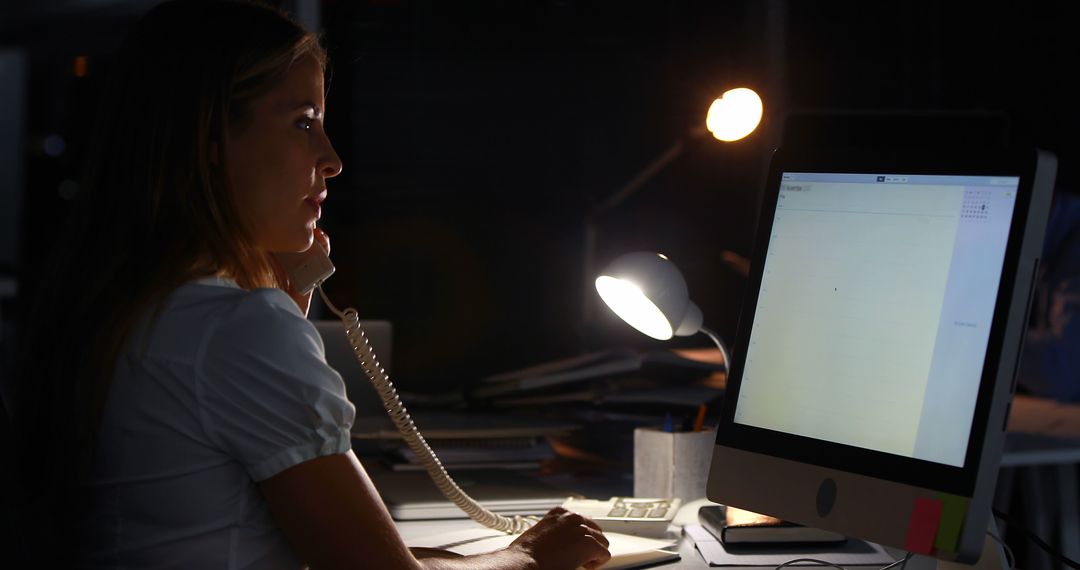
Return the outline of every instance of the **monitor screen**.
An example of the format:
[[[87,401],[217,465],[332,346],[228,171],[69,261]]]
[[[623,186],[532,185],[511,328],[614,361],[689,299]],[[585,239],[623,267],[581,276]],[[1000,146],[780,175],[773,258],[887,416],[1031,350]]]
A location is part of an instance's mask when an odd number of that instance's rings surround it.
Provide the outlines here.
[[[973,560],[982,549],[1015,370],[1053,186],[1055,160],[1036,150],[944,153],[940,151],[778,150],[771,164],[733,358],[708,486],[709,499],[949,560]],[[911,539],[916,530],[934,538],[929,545]],[[937,513],[931,532],[917,526],[927,524],[926,512]]]
[[[737,423],[960,467],[964,462],[1020,177],[783,172],[734,419]]]

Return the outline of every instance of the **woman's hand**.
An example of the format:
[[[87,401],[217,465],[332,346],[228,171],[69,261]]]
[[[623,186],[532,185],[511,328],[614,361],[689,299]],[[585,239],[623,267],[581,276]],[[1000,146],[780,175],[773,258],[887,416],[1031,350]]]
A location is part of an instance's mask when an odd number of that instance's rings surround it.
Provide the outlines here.
[[[536,561],[538,570],[570,570],[582,567],[592,570],[599,567],[608,561],[611,557],[607,548],[609,543],[597,523],[584,516],[556,507],[547,513],[542,519],[513,542],[508,549],[521,551]]]
[[[309,311],[311,299],[314,293],[314,288],[306,294],[300,294],[297,290],[292,287],[288,275],[278,261],[273,255],[269,255],[270,262],[278,282],[282,284],[282,288],[297,304],[301,311],[306,317]],[[325,252],[329,255],[330,249],[330,245],[328,235],[320,229],[316,227],[314,230],[314,242],[311,247],[322,247]]]

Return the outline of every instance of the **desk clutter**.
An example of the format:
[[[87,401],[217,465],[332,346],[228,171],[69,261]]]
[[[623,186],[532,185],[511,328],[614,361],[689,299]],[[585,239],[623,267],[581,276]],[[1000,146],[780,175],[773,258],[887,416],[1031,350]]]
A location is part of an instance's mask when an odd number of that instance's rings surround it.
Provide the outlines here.
[[[716,349],[654,350],[610,349],[559,360],[487,377],[469,391],[467,399],[471,405],[501,409],[577,405],[624,410],[653,410],[658,406],[687,406],[692,408],[721,394],[725,367]]]
[[[607,500],[587,499],[570,499],[562,504],[563,508],[579,513],[592,519],[607,533],[612,532],[637,536],[660,538],[667,537],[668,528],[682,504],[681,499],[631,497],[613,497]]]
[[[591,463],[599,468],[629,473],[633,467],[634,429],[644,426],[661,426],[666,416],[677,427],[671,431],[680,431],[684,424],[692,426],[703,405],[713,410],[712,421],[706,422],[711,429],[723,395],[726,369],[719,351],[715,348],[642,350],[615,348],[549,362],[483,378],[465,395],[466,409],[503,412],[521,417],[537,416],[574,422],[583,428],[551,439],[560,458],[571,457],[580,464]],[[633,491],[637,496],[666,497],[672,494],[640,493]]]
[[[479,439],[440,439],[430,443],[441,463],[449,469],[456,470],[486,469],[539,470],[544,461],[553,459],[556,454],[551,444],[544,437],[502,437]],[[394,471],[418,471],[424,469],[422,462],[410,448],[397,444],[385,445],[383,458]]]
[[[845,542],[848,538],[839,533],[802,525],[770,516],[730,506],[717,505],[700,507],[698,515],[702,526],[725,545],[731,547],[777,544],[836,544]]]
[[[697,430],[681,431],[643,427],[634,429],[634,495],[641,497],[675,497],[687,500],[705,497],[713,447],[717,436],[712,428],[703,429],[699,426]],[[699,416],[703,416],[705,408],[701,406]]]
[[[556,436],[565,436],[580,428],[579,424],[571,421],[538,417],[517,416],[503,413],[462,412],[442,411],[436,412],[422,411],[413,415],[414,422],[444,466],[454,471],[479,469],[536,470],[543,461],[554,458],[556,454],[547,438]],[[389,418],[383,414],[357,418],[351,430],[354,446],[359,455],[378,460],[384,467],[394,471],[423,471],[421,463],[405,442]]]
[[[564,503],[573,494],[525,473],[496,469],[473,469],[452,474],[458,486],[487,509],[495,513],[505,515],[532,515],[541,516],[551,509]],[[464,519],[468,516],[441,493],[425,471],[398,472],[390,470],[376,463],[365,468],[393,518],[399,521],[455,519]]]
[[[695,547],[709,566],[762,566],[771,568],[792,560],[802,558],[821,559],[840,566],[865,565],[872,565],[879,567],[896,561],[879,545],[855,539],[839,543],[802,544],[780,545],[775,543],[751,545],[736,547],[724,544],[722,540],[700,525],[691,524],[683,527],[683,533],[694,542]],[[801,564],[815,566],[818,564]]]

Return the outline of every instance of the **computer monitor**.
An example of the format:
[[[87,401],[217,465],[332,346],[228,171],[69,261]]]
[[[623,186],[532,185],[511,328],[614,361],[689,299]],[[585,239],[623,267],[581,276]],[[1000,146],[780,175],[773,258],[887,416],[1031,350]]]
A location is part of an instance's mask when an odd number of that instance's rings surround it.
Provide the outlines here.
[[[902,150],[781,150],[774,154],[763,199],[757,237],[707,488],[708,499],[942,559],[968,563],[979,558],[987,529],[1009,405],[1053,189],[1057,159],[1045,152],[1012,150],[954,152]]]

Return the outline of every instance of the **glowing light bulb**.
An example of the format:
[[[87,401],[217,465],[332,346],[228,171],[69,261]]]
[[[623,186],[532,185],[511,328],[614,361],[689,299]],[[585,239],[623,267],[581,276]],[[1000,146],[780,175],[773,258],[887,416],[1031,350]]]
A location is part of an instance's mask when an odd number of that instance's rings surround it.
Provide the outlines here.
[[[660,310],[642,291],[638,286],[629,281],[608,276],[601,276],[594,281],[599,294],[608,306],[620,317],[629,324],[641,332],[655,339],[664,340],[670,339],[673,335],[672,325],[668,321]]]
[[[756,92],[747,88],[736,88],[726,92],[719,98],[715,100],[709,108],[706,120],[706,126],[713,136],[719,140],[729,142],[741,139],[753,132],[759,124],[763,114],[763,104]]]

